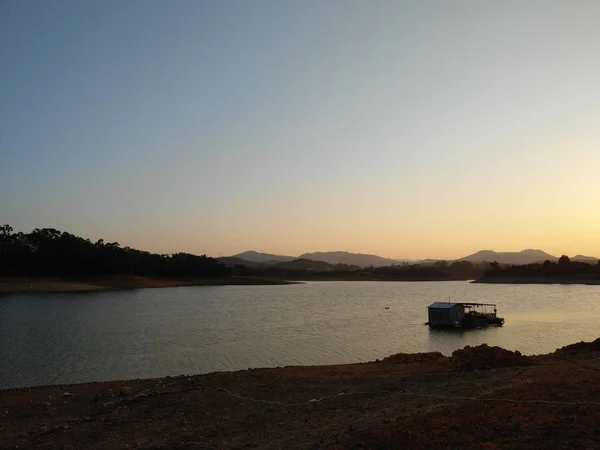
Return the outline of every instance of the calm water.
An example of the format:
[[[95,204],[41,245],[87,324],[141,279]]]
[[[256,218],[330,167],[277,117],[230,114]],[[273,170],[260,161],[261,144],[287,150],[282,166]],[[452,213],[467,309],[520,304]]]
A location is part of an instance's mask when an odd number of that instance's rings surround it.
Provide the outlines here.
[[[52,294],[17,294],[0,297],[0,388],[198,373],[270,366],[346,363],[375,360],[397,352],[441,351],[446,354],[464,346],[486,343],[531,354],[545,353],[567,344],[582,340],[592,340],[600,336],[600,286],[486,285],[456,282],[403,283],[387,282],[315,282],[302,285],[266,286],[187,287],[115,292]],[[448,299],[498,303],[499,314],[506,318],[505,327],[462,332],[432,332],[426,325],[426,306],[429,302]]]

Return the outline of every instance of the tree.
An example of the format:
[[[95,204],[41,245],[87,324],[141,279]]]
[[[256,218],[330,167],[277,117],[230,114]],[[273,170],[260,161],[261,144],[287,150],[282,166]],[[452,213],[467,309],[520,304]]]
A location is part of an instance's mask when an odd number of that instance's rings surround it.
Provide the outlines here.
[[[496,261],[490,263],[490,267],[493,272],[497,272],[500,268],[500,264]]]
[[[184,254],[168,255],[153,254],[127,247],[122,248],[118,242],[105,242],[101,239],[95,243],[69,233],[56,230],[51,228],[35,229],[30,233],[12,233],[12,227],[3,224],[0,228],[0,275],[76,276],[89,275],[126,274],[148,276],[220,276],[226,267],[211,257]]]
[[[558,263],[558,264],[562,266],[563,265],[567,265],[571,262],[570,258],[566,255],[563,255],[559,258]]]
[[[4,238],[9,236],[11,235],[13,230],[11,226],[7,224],[0,226],[0,238]]]

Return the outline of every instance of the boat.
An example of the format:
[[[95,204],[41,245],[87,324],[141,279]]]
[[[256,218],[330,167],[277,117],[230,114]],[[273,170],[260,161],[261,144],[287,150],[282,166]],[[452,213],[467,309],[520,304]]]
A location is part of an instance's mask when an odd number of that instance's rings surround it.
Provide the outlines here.
[[[433,328],[463,328],[467,329],[482,328],[489,326],[502,326],[504,323],[504,318],[497,315],[497,308],[496,304],[481,303],[435,302],[428,306],[428,325]]]

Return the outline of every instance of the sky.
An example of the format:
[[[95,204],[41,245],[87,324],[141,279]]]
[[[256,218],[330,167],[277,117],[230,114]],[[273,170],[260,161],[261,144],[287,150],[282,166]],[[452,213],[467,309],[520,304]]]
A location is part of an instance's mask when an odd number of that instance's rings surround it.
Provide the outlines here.
[[[344,250],[398,258],[457,258],[486,248],[505,252],[537,247],[552,253],[600,255],[600,34],[598,1],[449,1],[260,0],[252,1],[140,0],[66,1],[3,0],[0,6],[0,221],[21,232],[44,226],[160,253],[186,252],[219,256],[252,250],[291,255],[314,251]]]

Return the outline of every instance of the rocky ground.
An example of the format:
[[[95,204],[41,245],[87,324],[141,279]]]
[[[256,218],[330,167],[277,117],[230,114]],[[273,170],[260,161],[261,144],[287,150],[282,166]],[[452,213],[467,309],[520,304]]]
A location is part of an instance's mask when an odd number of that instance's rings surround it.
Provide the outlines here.
[[[0,391],[0,448],[74,449],[79,448],[110,449],[116,448],[183,449],[217,448],[314,449],[477,448],[600,448],[600,339],[593,343],[574,344],[549,355],[528,357],[496,347],[467,347],[446,358],[439,353],[396,355],[373,363],[314,367],[287,367],[158,379],[43,387]]]

